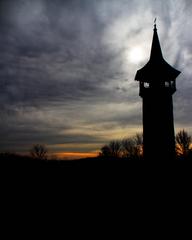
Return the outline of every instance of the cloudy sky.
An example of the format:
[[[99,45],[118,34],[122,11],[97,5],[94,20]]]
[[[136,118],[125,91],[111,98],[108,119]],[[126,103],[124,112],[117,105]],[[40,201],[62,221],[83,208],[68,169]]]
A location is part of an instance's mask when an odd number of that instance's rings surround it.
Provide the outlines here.
[[[192,0],[186,0],[53,0],[0,0],[0,139],[0,151],[28,152],[32,145],[36,143],[46,144],[50,152],[54,154],[63,153],[63,156],[82,156],[96,153],[103,144],[107,143],[112,139],[123,138],[142,131],[142,101],[138,94],[138,84],[134,79],[136,71],[148,61],[153,33],[153,21],[156,16],[158,32],[164,57],[170,64],[182,72],[177,79],[177,91],[174,96],[174,110],[176,131],[184,127],[192,135],[192,114],[191,110],[192,94],[192,17]]]

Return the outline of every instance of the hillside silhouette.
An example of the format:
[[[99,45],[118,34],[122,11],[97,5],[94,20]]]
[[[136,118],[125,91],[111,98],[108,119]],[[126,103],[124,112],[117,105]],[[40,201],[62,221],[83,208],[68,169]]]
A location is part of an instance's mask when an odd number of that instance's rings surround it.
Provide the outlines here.
[[[89,158],[70,160],[57,160],[51,159],[53,160],[34,159],[30,157],[13,154],[0,154],[0,163],[2,169],[35,169],[58,168],[63,168],[84,167],[107,168],[115,168],[124,169],[124,168],[128,169],[132,167],[137,167],[145,169],[149,168],[158,167],[169,167],[174,166],[172,167],[187,166],[192,166],[192,155],[191,153],[186,157],[177,157],[174,162],[170,162],[165,158],[162,162],[156,161],[155,156],[153,162],[144,160],[143,158],[137,159],[128,158],[112,157],[103,157],[99,156],[94,158]]]

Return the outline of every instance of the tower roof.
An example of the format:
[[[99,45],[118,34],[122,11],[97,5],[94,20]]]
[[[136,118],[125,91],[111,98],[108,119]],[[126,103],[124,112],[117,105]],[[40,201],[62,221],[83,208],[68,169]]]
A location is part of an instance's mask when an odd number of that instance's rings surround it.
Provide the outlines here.
[[[152,43],[151,49],[150,60],[156,61],[158,58],[158,60],[162,60],[163,58],[163,57],[160,44],[157,32],[156,23],[154,26],[154,31]]]
[[[157,31],[156,24],[154,26],[154,30],[152,43],[151,50],[150,58],[147,64],[142,68],[137,71],[135,78],[135,80],[145,82],[150,82],[159,81],[163,82],[168,81],[175,80],[176,78],[180,73],[181,72],[177,70],[171,66],[164,60],[159,40]]]

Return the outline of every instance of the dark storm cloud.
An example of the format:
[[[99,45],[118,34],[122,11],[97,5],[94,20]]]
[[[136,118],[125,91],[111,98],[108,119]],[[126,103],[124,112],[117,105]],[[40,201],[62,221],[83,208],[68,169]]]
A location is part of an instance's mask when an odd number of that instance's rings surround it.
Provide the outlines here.
[[[98,82],[105,81],[104,74],[109,78],[115,73],[107,71],[107,65],[113,57],[103,47],[100,39],[102,30],[100,27],[99,21],[93,13],[92,4],[85,5],[86,1],[75,1],[74,3],[64,2],[62,5],[60,1],[42,1],[18,1],[18,4],[13,5],[12,14],[12,28],[8,29],[7,35],[2,36],[1,43],[4,41],[2,53],[3,57],[1,64],[1,70],[2,78],[7,79],[6,83],[1,87],[2,94],[10,97],[8,101],[12,99],[15,103],[20,102],[33,104],[34,100],[38,101],[39,105],[48,101],[53,101],[61,98],[68,100],[81,98],[84,93],[87,97],[87,91],[90,91],[92,96],[97,95],[97,91],[103,91],[99,87]]]
[[[36,142],[43,142],[50,144],[69,142],[103,142],[97,132],[104,134],[108,124],[111,128],[141,125],[141,101],[138,95],[138,85],[133,81],[136,70],[146,62],[148,57],[151,43],[153,18],[157,17],[159,24],[159,34],[166,60],[183,72],[178,81],[178,92],[175,97],[175,118],[178,123],[182,123],[186,126],[190,126],[192,117],[190,109],[191,95],[191,79],[192,49],[191,43],[192,35],[189,30],[192,24],[191,17],[192,8],[191,1],[170,0],[166,1],[138,0],[101,0],[97,1],[79,0],[14,0],[0,1],[0,105],[1,109],[0,118],[0,130],[4,133],[0,140],[1,147],[6,150],[6,145],[11,146],[24,143],[27,138],[29,143]],[[127,52],[134,46],[140,46],[144,47],[150,45],[145,52],[145,58],[138,64],[133,64],[127,60]],[[92,138],[90,134],[95,134]]]

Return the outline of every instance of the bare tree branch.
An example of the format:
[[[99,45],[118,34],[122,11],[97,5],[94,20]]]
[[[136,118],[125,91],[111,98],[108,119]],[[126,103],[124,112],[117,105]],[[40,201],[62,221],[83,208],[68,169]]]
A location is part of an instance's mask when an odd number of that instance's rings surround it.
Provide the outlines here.
[[[47,159],[47,155],[48,151],[46,147],[43,145],[39,144],[35,144],[30,151],[32,157],[38,159],[45,160]]]

